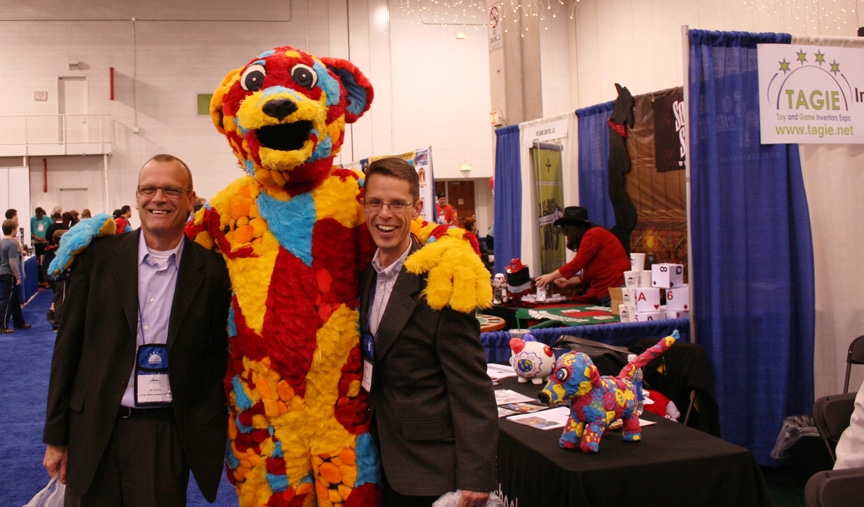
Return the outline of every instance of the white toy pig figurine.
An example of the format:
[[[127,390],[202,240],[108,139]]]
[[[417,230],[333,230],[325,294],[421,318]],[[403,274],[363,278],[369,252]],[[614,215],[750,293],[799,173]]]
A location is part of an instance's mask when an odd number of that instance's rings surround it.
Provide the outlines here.
[[[555,357],[551,347],[538,341],[530,334],[525,336],[524,340],[520,338],[511,338],[509,343],[512,353],[509,362],[516,372],[520,383],[526,383],[529,379],[535,384],[543,384],[550,375],[555,365]]]

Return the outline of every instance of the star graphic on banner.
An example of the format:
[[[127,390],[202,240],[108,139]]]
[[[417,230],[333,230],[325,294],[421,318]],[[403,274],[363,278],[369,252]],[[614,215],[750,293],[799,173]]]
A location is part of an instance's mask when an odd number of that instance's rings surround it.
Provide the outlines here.
[[[807,60],[806,53],[802,50],[798,50],[800,51],[796,53],[798,62],[803,65]]]
[[[835,74],[839,73],[840,71],[839,67],[839,63],[835,62],[837,61],[835,59],[830,65],[831,68],[830,71],[831,72]]]
[[[785,73],[790,71],[790,62],[787,62],[784,57],[783,61],[779,62],[780,68],[779,70]]]
[[[825,60],[825,56],[821,51],[817,51],[816,55],[815,53],[816,59],[816,61],[821,67],[822,63],[826,63]]]

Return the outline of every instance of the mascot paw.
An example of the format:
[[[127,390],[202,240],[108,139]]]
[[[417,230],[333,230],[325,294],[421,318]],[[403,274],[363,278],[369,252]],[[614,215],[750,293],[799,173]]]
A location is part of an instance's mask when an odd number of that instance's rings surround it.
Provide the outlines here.
[[[83,219],[63,235],[55,257],[48,269],[48,274],[57,276],[72,265],[75,256],[84,250],[94,238],[114,235],[116,231],[116,225],[112,217],[106,213],[101,213],[89,219]]]
[[[428,243],[420,250],[411,255],[405,262],[406,269],[415,274],[428,273],[426,295],[427,301],[431,308],[439,310],[448,305],[456,311],[468,313],[478,308],[487,308],[491,306],[492,298],[492,291],[489,274],[470,242],[465,237],[465,231],[457,228],[449,228],[446,233]]]

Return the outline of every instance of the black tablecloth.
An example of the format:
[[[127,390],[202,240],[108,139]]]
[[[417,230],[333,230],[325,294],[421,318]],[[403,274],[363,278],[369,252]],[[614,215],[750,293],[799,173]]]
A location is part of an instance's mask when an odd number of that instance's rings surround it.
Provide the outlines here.
[[[542,430],[501,419],[498,451],[499,480],[506,505],[517,505],[521,507],[590,506],[612,507],[633,505],[644,506],[771,506],[771,498],[762,474],[752,454],[746,449],[646,412],[642,417],[658,423],[643,428],[642,442],[623,442],[620,431],[609,432],[601,439],[599,454],[585,454],[577,450],[564,450],[557,445],[562,429]],[[514,378],[508,378],[499,386],[535,397],[542,386],[517,383]]]

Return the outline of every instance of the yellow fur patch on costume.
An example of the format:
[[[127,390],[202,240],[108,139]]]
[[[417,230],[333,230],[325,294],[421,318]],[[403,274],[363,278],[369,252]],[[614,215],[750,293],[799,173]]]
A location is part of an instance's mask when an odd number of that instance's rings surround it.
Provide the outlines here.
[[[312,191],[313,198],[316,206],[316,219],[332,218],[348,229],[353,229],[364,222],[363,218],[362,207],[357,199],[347,199],[346,196],[355,196],[359,194],[360,190],[358,179],[350,178],[343,179],[336,176],[330,176],[320,186]],[[358,178],[363,177],[358,174]]]
[[[447,233],[413,254],[406,259],[405,266],[408,271],[417,274],[429,272],[425,293],[428,303],[432,309],[441,309],[449,304],[454,310],[468,314],[478,308],[490,308],[492,301],[492,291],[488,273],[479,257],[468,242],[462,239],[465,231],[451,228]]]

